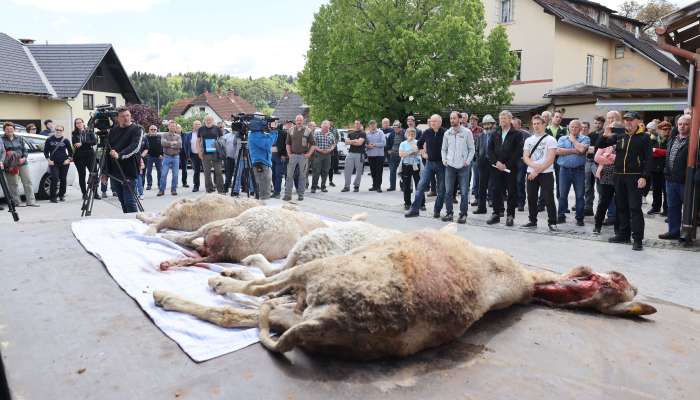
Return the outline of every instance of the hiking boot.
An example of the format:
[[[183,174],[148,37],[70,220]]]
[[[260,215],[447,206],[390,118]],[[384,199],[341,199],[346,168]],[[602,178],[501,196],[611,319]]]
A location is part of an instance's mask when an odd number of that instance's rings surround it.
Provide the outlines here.
[[[523,228],[536,228],[537,226],[537,222],[535,221],[529,221],[529,222],[523,225],[520,226]]]
[[[465,224],[467,220],[467,215],[465,214],[460,214],[458,218],[457,223],[461,224]]]
[[[495,214],[486,222],[488,225],[492,225],[495,224],[500,223],[500,217],[497,215],[499,214]]]
[[[454,218],[452,213],[448,213],[440,219],[444,222],[451,222],[455,219]]]

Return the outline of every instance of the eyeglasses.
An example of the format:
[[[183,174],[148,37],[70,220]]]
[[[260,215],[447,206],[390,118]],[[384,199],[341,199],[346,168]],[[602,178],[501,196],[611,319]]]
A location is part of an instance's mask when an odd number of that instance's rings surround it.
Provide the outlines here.
[[[57,132],[62,132],[65,130],[61,129],[56,129]]]

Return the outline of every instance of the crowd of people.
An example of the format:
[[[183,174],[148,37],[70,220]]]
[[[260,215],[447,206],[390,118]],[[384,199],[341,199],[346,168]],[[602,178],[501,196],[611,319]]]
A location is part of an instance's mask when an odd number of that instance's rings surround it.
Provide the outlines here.
[[[691,120],[690,109],[673,121],[652,120],[646,125],[637,113],[611,111],[590,121],[572,120],[565,127],[562,113],[546,111],[531,118],[528,131],[509,111],[501,111],[497,121],[491,115],[477,116],[452,111],[447,125],[437,113],[429,118],[427,130],[418,129],[414,116],[407,117],[405,130],[400,121],[381,120],[381,129],[375,120],[368,121],[366,130],[359,118],[343,138],[329,119],[319,126],[300,115],[279,127],[277,121],[251,124],[247,140],[248,151],[242,151],[243,140],[238,132],[227,129],[223,122],[216,124],[211,115],[193,123],[191,131],[185,133],[175,121],[169,121],[167,132],[159,132],[158,126],[150,125],[146,131],[132,122],[128,108],[119,108],[116,126],[108,134],[111,147],[96,199],[106,196],[108,185],[120,201],[124,212],[136,212],[136,198],[143,198],[144,190],[152,190],[155,168],[157,196],[165,195],[170,174],[170,195],[177,195],[179,175],[182,187],[188,188],[188,165],[193,166],[192,192],[199,192],[202,174],[206,193],[256,193],[259,198],[282,198],[288,202],[296,189],[297,200],[303,200],[310,175],[310,193],[327,192],[339,170],[338,144],[343,141],[346,147],[343,192],[358,192],[367,162],[372,182],[370,191],[382,193],[385,161],[389,170],[388,191],[402,190],[406,217],[415,217],[426,210],[425,197],[435,197],[431,215],[446,222],[455,220],[454,204],[458,203],[457,223],[466,223],[469,205],[476,207],[472,214],[491,214],[486,224],[498,224],[505,217],[505,225],[513,227],[516,211],[524,212],[527,205],[528,221],[522,228],[536,228],[539,213],[546,211],[548,229],[556,231],[572,212],[577,226],[584,226],[586,216],[593,216],[593,233],[600,234],[604,226],[613,226],[612,243],[631,243],[634,250],[641,250],[644,233],[643,199],[652,191],[653,201],[647,215],[660,214],[667,218],[668,230],[660,239],[679,239]],[[64,135],[64,127],[47,120],[42,134],[48,136],[44,150],[51,178],[49,201],[65,201],[67,172],[71,163],[75,164],[83,197],[88,196],[87,177],[99,158],[95,148],[98,138],[76,117],[70,139]],[[0,162],[16,205],[20,204],[17,189],[20,180],[26,193],[26,206],[36,206],[27,165],[27,146],[22,137],[14,134],[14,124],[6,121],[0,148]],[[567,199],[573,187],[575,203],[571,208]]]

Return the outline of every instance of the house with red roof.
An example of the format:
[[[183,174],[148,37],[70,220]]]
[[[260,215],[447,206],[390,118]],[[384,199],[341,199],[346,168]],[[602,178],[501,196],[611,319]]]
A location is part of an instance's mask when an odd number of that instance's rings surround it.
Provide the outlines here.
[[[179,116],[192,117],[203,114],[212,115],[217,123],[221,121],[231,121],[231,116],[241,113],[249,114],[256,112],[256,108],[251,104],[240,96],[236,95],[235,91],[231,90],[224,94],[211,93],[207,91],[196,97],[177,100],[166,117],[166,120],[171,120]]]

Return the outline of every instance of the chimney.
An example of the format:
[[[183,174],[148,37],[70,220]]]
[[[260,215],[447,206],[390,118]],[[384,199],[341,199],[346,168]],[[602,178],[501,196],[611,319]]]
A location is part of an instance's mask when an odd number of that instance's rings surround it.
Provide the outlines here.
[[[33,39],[23,38],[25,39],[18,39],[22,44],[27,45],[34,44],[35,42],[35,40]]]

